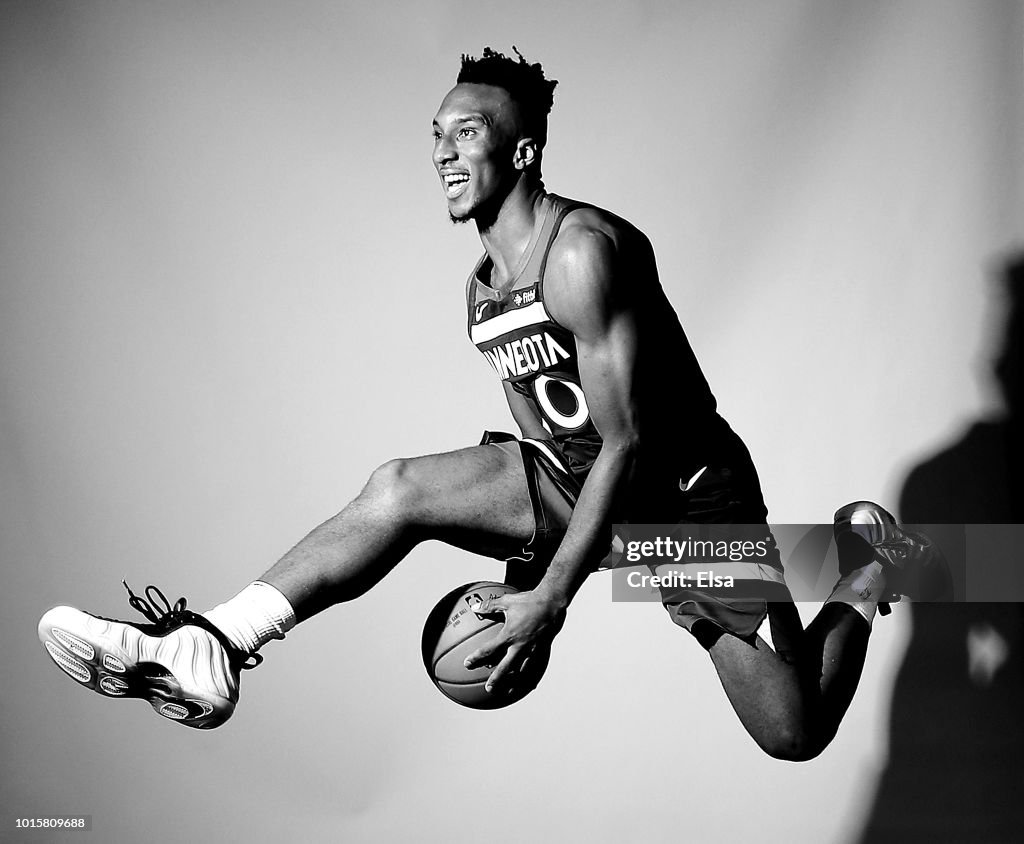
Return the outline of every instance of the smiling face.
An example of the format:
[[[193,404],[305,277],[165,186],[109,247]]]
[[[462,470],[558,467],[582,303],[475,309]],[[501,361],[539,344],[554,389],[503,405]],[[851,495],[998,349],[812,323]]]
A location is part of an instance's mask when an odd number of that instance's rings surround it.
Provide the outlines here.
[[[451,90],[442,103],[433,123],[434,140],[433,161],[439,173],[452,222],[465,222],[494,214],[535,156],[535,147],[530,139],[524,137],[522,115],[517,104],[503,88],[484,84],[462,83]]]

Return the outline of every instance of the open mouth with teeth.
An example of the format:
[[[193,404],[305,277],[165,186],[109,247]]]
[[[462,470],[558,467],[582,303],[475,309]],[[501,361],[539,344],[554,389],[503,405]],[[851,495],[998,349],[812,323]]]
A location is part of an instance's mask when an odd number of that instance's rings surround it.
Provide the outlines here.
[[[443,181],[447,198],[454,199],[463,193],[467,186],[470,179],[469,174],[465,173],[449,173],[443,176]]]

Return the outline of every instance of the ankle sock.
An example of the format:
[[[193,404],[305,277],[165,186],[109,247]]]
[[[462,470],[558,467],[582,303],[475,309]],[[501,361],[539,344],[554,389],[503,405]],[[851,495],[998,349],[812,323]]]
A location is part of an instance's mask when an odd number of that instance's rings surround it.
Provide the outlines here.
[[[293,609],[285,596],[273,586],[261,581],[255,581],[247,586],[233,598],[203,613],[206,618],[226,635],[229,641],[245,653],[253,653],[272,639],[281,639],[296,625],[296,617]]]
[[[870,627],[876,612],[878,604],[885,591],[885,578],[882,564],[875,561],[840,578],[826,603],[834,603],[838,602],[847,604],[864,617]]]

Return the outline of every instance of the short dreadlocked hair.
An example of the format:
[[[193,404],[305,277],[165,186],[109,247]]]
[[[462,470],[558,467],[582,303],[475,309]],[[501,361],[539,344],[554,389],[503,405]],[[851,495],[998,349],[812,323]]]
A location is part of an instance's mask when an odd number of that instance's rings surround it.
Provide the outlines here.
[[[470,83],[490,85],[504,89],[518,105],[524,118],[526,131],[538,144],[538,156],[547,139],[547,119],[553,104],[553,92],[558,80],[546,79],[540,63],[529,63],[514,45],[513,50],[517,58],[511,58],[486,46],[479,59],[464,53],[461,58],[461,67],[456,83]],[[540,172],[538,160],[537,176]]]

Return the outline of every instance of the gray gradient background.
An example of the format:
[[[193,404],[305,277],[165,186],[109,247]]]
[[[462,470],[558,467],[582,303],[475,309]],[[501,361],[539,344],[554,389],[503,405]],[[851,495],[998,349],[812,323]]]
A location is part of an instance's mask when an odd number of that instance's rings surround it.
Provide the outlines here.
[[[836,741],[818,761],[795,766],[767,759],[741,729],[703,652],[654,605],[610,604],[608,579],[592,578],[573,605],[544,683],[527,701],[501,713],[476,713],[450,705],[427,683],[417,650],[421,622],[435,599],[460,581],[501,576],[500,565],[436,545],[425,546],[365,600],[323,614],[265,650],[266,665],[243,677],[243,703],[228,726],[207,735],[160,721],[143,704],[105,701],[76,687],[51,664],[34,637],[38,615],[57,602],[130,617],[119,579],[206,607],[237,591],[315,524],[340,508],[382,460],[473,444],[482,429],[511,426],[495,376],[464,335],[462,280],[481,248],[472,228],[451,229],[430,159],[429,119],[454,79],[460,52],[516,44],[559,80],[544,167],[550,189],[612,208],[648,232],[664,279],[728,419],[751,445],[774,521],[827,521],[836,505],[863,496],[894,504],[908,468],[976,418],[999,410],[990,364],[1004,303],[993,277],[1022,234],[1021,6],[1015,2],[419,2],[372,3],[6,2],[0,10],[0,525],[4,840],[15,816],[91,812],[95,830],[66,841],[351,840],[854,841],[884,762],[892,675],[910,633],[904,611],[877,622],[862,687]]]

